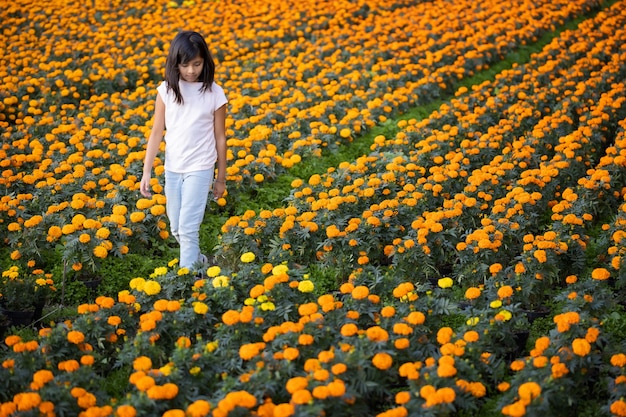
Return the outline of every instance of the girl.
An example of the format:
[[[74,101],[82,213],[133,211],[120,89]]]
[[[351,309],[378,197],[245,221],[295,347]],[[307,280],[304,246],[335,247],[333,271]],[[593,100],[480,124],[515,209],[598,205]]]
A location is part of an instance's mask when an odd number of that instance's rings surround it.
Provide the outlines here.
[[[165,131],[165,182],[166,210],[172,234],[180,245],[179,266],[191,269],[208,261],[199,249],[199,229],[204,216],[209,191],[213,183],[213,196],[217,199],[225,194],[226,154],[225,120],[227,99],[222,88],[214,82],[215,65],[204,39],[198,32],[184,31],[178,34],[171,43],[166,62],[165,80],[158,86],[152,130],[148,140],[140,189],[142,196],[150,197],[152,167]],[[217,179],[213,178],[217,164]]]

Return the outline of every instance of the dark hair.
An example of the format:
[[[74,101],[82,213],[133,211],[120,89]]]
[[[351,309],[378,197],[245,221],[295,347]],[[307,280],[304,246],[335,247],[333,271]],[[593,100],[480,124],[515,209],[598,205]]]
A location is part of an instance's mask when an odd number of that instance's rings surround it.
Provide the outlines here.
[[[177,103],[183,104],[183,98],[180,91],[179,82],[180,74],[179,65],[184,64],[199,56],[204,60],[202,72],[199,79],[202,82],[201,91],[211,90],[211,86],[214,80],[215,70],[215,63],[209,51],[205,40],[199,33],[192,31],[182,31],[176,35],[171,44],[165,66],[165,79],[167,82],[167,89],[173,91],[175,95]]]

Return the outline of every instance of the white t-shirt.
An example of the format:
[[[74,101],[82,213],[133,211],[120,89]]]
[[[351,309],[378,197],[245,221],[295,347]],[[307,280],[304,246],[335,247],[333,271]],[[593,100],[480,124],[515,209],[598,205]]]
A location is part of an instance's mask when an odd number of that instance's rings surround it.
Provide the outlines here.
[[[184,101],[182,105],[176,102],[173,90],[167,91],[165,80],[156,88],[165,105],[165,123],[166,131],[164,139],[166,143],[165,154],[165,169],[172,172],[183,173],[201,170],[213,169],[217,158],[217,154],[214,131],[214,112],[228,102],[222,88],[214,82],[210,90],[200,91],[201,83],[192,83],[180,80],[179,85]]]

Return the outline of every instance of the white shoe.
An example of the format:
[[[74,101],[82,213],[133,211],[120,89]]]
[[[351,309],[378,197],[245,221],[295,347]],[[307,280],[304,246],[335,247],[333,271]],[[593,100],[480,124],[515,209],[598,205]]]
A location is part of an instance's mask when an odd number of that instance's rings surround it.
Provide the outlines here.
[[[199,262],[202,263],[203,266],[207,266],[208,264],[208,260],[207,256],[201,253],[199,257]]]

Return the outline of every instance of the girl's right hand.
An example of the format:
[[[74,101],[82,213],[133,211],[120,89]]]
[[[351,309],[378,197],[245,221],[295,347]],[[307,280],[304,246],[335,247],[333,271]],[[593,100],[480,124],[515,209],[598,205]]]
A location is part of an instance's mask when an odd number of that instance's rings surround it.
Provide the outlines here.
[[[151,197],[152,195],[150,191],[151,188],[150,185],[151,176],[146,176],[144,175],[141,180],[140,187],[140,193],[145,197]]]

